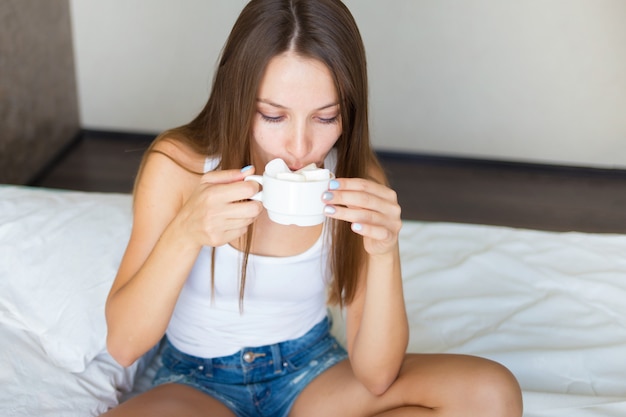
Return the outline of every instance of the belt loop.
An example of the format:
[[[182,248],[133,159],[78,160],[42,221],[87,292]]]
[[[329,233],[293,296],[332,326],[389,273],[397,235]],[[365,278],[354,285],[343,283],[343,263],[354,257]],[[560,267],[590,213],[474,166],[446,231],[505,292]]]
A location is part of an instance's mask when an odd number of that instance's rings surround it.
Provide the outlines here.
[[[212,377],[213,375],[213,366],[212,361],[214,361],[210,358],[203,358],[201,362],[197,365],[197,371],[201,374],[207,377]]]
[[[271,347],[272,358],[274,367],[274,372],[277,373],[282,371],[283,367],[283,361],[280,346],[279,344],[272,344]]]

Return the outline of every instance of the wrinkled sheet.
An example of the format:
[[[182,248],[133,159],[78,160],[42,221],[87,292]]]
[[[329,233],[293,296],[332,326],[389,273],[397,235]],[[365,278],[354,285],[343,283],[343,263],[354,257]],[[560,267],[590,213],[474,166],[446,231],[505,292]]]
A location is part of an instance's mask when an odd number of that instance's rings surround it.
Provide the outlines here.
[[[557,233],[478,225],[406,222],[402,231],[401,246],[405,294],[411,329],[410,350],[416,352],[450,352],[474,354],[493,359],[507,366],[517,377],[524,391],[525,416],[626,416],[626,236],[576,233]]]
[[[626,235],[546,232],[493,226],[405,221],[400,238],[405,295],[411,328],[410,352],[450,352],[480,355],[503,363],[516,375],[524,391],[525,417],[553,416],[576,417],[599,416],[626,416]],[[0,305],[0,416],[94,416],[120,398],[134,380],[137,367],[122,371],[104,351],[101,316],[90,318],[94,334],[82,335],[64,328],[60,319],[75,309],[84,310],[84,300],[44,305],[28,304],[29,311],[11,302],[11,296],[0,294],[9,300]],[[93,284],[80,289],[90,299],[104,301],[130,227],[130,196],[58,191],[23,187],[0,186],[0,251],[9,247],[36,247],[37,259],[29,259],[29,251],[12,251],[10,257],[0,253],[0,288],[10,288],[12,294],[49,282],[49,288],[38,289],[55,295],[64,282],[78,282],[85,277],[69,276],[94,262]],[[84,369],[69,370],[66,363],[49,356],[76,348]],[[95,258],[78,260],[71,256],[42,256],[74,249],[78,240],[81,252]],[[136,378],[135,393],[147,388],[154,364]],[[341,313],[333,309],[335,320],[333,331],[343,341]],[[60,346],[52,350],[42,335],[53,335]],[[60,309],[56,320],[51,320],[45,309]],[[46,280],[41,280],[41,271],[56,271]],[[25,271],[18,280],[12,271]],[[100,304],[95,306],[97,314],[103,314]]]

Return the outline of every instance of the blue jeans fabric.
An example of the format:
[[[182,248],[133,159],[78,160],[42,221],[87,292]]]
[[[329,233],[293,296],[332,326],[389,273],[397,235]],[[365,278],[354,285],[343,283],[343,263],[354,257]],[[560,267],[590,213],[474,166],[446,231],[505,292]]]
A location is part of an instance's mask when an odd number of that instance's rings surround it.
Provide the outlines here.
[[[347,358],[347,353],[330,333],[330,319],[325,318],[300,338],[272,345],[244,349],[230,356],[208,359],[188,355],[179,351],[167,340],[162,353],[162,365],[155,375],[153,385],[176,383],[188,385],[200,390],[225,404],[237,417],[286,417],[299,393],[315,378],[334,365]]]

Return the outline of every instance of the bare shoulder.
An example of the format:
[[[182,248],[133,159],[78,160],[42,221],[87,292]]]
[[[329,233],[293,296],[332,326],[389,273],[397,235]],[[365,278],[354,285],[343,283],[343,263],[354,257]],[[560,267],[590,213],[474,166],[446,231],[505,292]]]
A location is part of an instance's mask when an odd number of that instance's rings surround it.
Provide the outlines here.
[[[135,193],[137,197],[142,193],[163,189],[163,193],[184,201],[199,181],[203,173],[206,156],[198,154],[190,146],[179,140],[172,138],[167,137],[159,139],[151,148],[145,158],[136,186]]]
[[[151,153],[148,157],[159,155],[168,159],[183,170],[193,174],[202,175],[206,156],[198,153],[188,144],[178,139],[169,137],[164,137],[157,141],[151,148]]]
[[[139,173],[134,190],[134,221],[133,234],[154,241],[176,215],[187,201],[199,183],[202,175],[205,157],[195,152],[187,145],[180,141],[167,138],[159,140],[149,149]]]

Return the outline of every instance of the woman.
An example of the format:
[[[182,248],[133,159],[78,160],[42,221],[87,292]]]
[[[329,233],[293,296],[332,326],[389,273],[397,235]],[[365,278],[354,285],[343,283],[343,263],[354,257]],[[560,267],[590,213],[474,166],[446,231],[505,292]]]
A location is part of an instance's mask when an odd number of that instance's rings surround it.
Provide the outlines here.
[[[108,350],[118,362],[128,366],[166,336],[162,367],[155,377],[155,387],[108,412],[108,416],[429,416],[521,416],[521,398],[518,384],[509,371],[494,362],[470,356],[406,354],[408,327],[403,298],[398,243],[401,210],[369,145],[365,51],[358,30],[349,10],[338,0],[253,0],[243,9],[224,47],[207,105],[191,123],[160,135],[146,154],[136,184],[134,196],[134,224],[130,240],[107,302]],[[283,226],[270,221],[260,202],[250,200],[260,186],[243,178],[254,173],[261,174],[267,162],[281,157],[293,171],[313,163],[337,174],[321,198],[326,202],[327,223],[312,227]],[[346,351],[332,338],[326,314],[326,299],[346,307]]]

